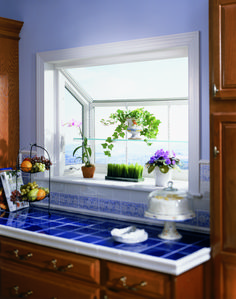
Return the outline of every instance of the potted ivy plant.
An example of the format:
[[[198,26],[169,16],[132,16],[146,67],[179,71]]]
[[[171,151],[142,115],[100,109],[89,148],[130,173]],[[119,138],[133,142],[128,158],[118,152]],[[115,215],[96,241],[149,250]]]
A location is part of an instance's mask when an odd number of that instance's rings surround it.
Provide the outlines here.
[[[84,163],[85,164],[81,167],[84,179],[85,178],[93,178],[95,170],[95,165],[91,163],[92,150],[89,144],[88,145],[88,141],[87,137],[84,137],[81,128],[82,122],[78,122],[74,120],[72,120],[64,124],[63,125],[63,126],[74,127],[78,128],[81,136],[82,138],[82,145],[79,146],[75,148],[73,152],[73,156],[75,156],[77,151],[82,148],[82,152],[81,156],[77,156],[76,159],[81,159],[82,163]]]
[[[135,130],[139,131],[140,136],[144,136],[144,141],[148,146],[152,144],[148,141],[151,139],[155,139],[158,133],[159,129],[159,124],[162,122],[156,118],[153,114],[143,108],[139,108],[132,110],[124,110],[118,109],[115,113],[111,113],[107,120],[103,119],[100,122],[107,126],[117,124],[112,135],[112,136],[107,137],[105,141],[102,145],[105,154],[109,157],[111,156],[111,152],[114,146],[113,142],[120,137],[120,138],[124,138],[127,130],[128,129],[131,133],[132,129],[130,126],[130,120],[132,121]],[[133,139],[136,137],[130,137]]]

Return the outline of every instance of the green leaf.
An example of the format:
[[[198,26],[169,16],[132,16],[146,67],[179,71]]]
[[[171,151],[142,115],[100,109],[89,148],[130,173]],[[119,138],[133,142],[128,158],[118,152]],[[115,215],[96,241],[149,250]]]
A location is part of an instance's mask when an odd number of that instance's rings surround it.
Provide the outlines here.
[[[92,151],[90,147],[89,148],[88,146],[87,150],[89,154],[90,157],[92,153]]]
[[[111,157],[111,155],[110,151],[104,151],[104,154],[108,156],[109,157]]]
[[[154,165],[150,165],[148,168],[148,173],[151,173],[155,168],[155,166]]]
[[[110,137],[109,136],[106,140],[106,142],[112,143],[110,142],[112,142],[112,138]]]
[[[163,167],[159,167],[159,168],[162,173],[167,173],[169,171],[169,167],[166,165],[161,166]]]
[[[82,146],[78,146],[78,147],[74,149],[73,153],[73,157],[75,155],[76,151],[80,149],[81,147],[82,149]]]

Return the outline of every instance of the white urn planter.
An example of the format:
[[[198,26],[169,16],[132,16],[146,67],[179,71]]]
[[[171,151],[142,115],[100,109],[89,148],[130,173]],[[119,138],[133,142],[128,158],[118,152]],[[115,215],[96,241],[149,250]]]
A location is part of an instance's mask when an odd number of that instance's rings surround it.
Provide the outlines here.
[[[133,140],[137,139],[137,140],[141,139],[140,133],[142,129],[140,126],[138,126],[135,120],[136,119],[127,119],[128,125],[127,131],[130,133],[131,133],[131,137],[129,137],[129,139],[133,139]]]
[[[155,171],[155,185],[159,187],[167,187],[168,183],[171,179],[171,169],[166,173],[161,172],[158,166],[157,168],[156,166]]]

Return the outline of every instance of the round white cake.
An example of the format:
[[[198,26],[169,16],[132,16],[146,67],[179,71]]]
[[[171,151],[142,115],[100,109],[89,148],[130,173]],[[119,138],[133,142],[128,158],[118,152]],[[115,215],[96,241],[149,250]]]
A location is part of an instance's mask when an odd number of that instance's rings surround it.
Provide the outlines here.
[[[174,194],[168,194],[168,196],[162,197],[164,196],[156,195],[150,198],[148,210],[149,213],[168,216],[174,216],[187,214],[190,212],[189,205],[189,200],[185,197]]]

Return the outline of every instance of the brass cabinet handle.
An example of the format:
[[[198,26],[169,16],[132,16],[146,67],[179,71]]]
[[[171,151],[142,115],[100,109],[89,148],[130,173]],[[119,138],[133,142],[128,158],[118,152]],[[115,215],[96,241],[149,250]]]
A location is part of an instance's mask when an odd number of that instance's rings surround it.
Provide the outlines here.
[[[16,249],[14,250],[13,251],[13,252],[16,258],[20,260],[27,260],[31,257],[34,255],[31,253],[29,253],[25,255],[19,255],[19,251],[20,250]]]
[[[136,291],[137,290],[142,287],[146,286],[147,284],[147,282],[145,281],[143,281],[133,287],[132,290]]]
[[[122,286],[129,290],[136,291],[140,288],[143,287],[147,285],[147,282],[145,281],[141,281],[140,283],[134,284],[130,286],[129,287],[126,283],[127,281],[127,277],[123,276],[118,280],[122,283]]]
[[[54,260],[51,260],[51,264],[52,264],[54,269],[61,272],[64,272],[74,267],[72,263],[71,265],[71,263],[65,266],[59,266],[58,268],[57,264],[57,260],[56,259],[52,259]]]
[[[214,146],[213,153],[214,158],[216,158],[220,153],[220,152],[217,147],[218,146]]]
[[[214,83],[213,88],[213,96],[217,96],[216,95],[219,91]]]
[[[19,292],[19,286],[14,286],[13,289],[15,292],[15,296],[16,294],[18,298],[26,298],[33,294],[33,291],[30,290],[26,292],[20,293]]]

